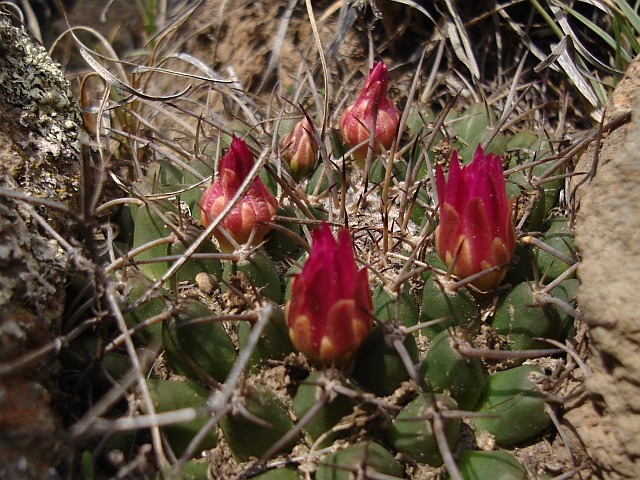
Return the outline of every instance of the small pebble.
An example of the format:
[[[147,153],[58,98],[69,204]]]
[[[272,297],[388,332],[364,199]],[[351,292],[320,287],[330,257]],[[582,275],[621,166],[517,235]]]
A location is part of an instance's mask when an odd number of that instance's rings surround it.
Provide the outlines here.
[[[200,272],[195,276],[195,281],[198,287],[201,292],[207,294],[211,294],[218,286],[218,281],[215,275],[204,272]]]

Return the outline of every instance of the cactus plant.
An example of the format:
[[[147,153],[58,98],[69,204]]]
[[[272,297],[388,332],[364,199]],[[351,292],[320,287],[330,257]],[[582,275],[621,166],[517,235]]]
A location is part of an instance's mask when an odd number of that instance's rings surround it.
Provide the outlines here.
[[[184,408],[205,409],[209,393],[206,389],[196,382],[190,381],[179,381],[148,379],[147,384],[153,402],[154,408],[157,413],[167,412]],[[173,451],[178,455],[182,454],[193,438],[205,424],[207,420],[201,411],[201,417],[193,421],[171,425],[164,427],[164,431]],[[217,443],[217,435],[215,431],[210,431],[198,446],[202,449],[213,448]]]
[[[304,430],[314,443],[324,434],[324,439],[319,443],[318,447],[330,446],[336,438],[336,434],[331,433],[331,429],[345,416],[351,413],[356,403],[353,399],[335,392],[331,391],[331,385],[327,385],[326,382],[341,381],[339,377],[332,375],[332,370],[326,372],[317,372],[310,375],[298,389],[293,399],[293,410],[299,420],[318,404],[323,395],[327,395],[327,400],[313,416],[309,422],[304,426]]]
[[[420,369],[420,374],[426,391],[442,392],[446,391],[457,403],[460,408],[466,410],[473,409],[477,403],[484,387],[485,379],[481,361],[478,357],[465,357],[457,347],[458,338],[449,331],[442,331],[433,338]]]
[[[541,375],[542,373],[537,367],[530,365],[523,365],[511,369],[495,373],[489,376],[477,412],[486,415],[486,417],[479,416],[474,418],[477,434],[482,431],[486,431],[492,434],[499,445],[504,446],[512,446],[525,441],[537,435],[548,428],[551,424],[551,420],[545,409],[543,396],[536,384],[532,379],[532,375]]]
[[[525,469],[512,455],[505,451],[480,451],[466,450],[460,453],[458,460],[457,465],[463,478],[467,480],[526,480],[528,477]]]
[[[328,455],[321,459],[316,474],[316,480],[347,480],[354,477],[359,478],[375,478],[376,473],[396,477],[400,477],[404,474],[398,462],[393,458],[392,454],[379,444],[371,441],[366,441],[354,444],[334,454]]]
[[[270,361],[282,360],[285,356],[294,351],[294,348],[290,340],[286,323],[283,309],[277,305],[273,304],[274,313],[265,327],[257,344],[253,352],[252,357],[251,364],[255,366],[263,365]],[[247,345],[251,329],[251,324],[248,321],[239,323],[237,331],[239,350],[243,350]]]
[[[476,301],[465,287],[459,288],[454,292],[450,291],[438,280],[432,274],[426,276],[423,288],[421,313],[420,318],[423,323],[442,319],[439,322],[423,329],[424,334],[431,339],[436,335],[450,327],[455,326],[466,328],[472,326],[479,313]]]
[[[123,142],[112,174],[130,197],[119,199],[108,221],[121,232],[96,249],[105,273],[97,272],[86,287],[99,300],[70,315],[69,325],[82,322],[61,362],[70,379],[96,365],[113,375],[93,377],[91,393],[112,390],[115,399],[131,393],[130,413],[136,440],[104,447],[108,451],[128,448],[127,462],[154,456],[145,466],[156,475],[231,478],[421,478],[447,474],[451,478],[523,478],[523,467],[503,449],[540,439],[551,425],[545,396],[531,376],[544,380],[543,372],[525,359],[573,335],[576,311],[576,253],[573,245],[571,196],[559,194],[571,169],[555,151],[566,143],[536,123],[545,110],[523,111],[531,91],[516,103],[512,95],[484,91],[484,79],[476,81],[478,92],[446,93],[431,100],[420,90],[427,79],[422,68],[415,68],[413,85],[403,81],[413,61],[401,62],[378,50],[378,30],[371,29],[370,50],[377,61],[365,66],[339,58],[338,43],[328,45],[318,67],[304,58],[299,76],[286,74],[296,87],[279,82],[268,99],[242,88],[240,76],[233,84],[211,80],[219,75],[187,55],[179,55],[214,85],[207,108],[195,115],[181,102],[157,101],[176,108],[182,135],[177,141],[140,112],[113,107],[127,122],[114,132]],[[185,424],[156,426],[150,406],[158,415],[188,406],[203,415]],[[469,451],[469,425],[495,438],[496,452]],[[371,22],[412,2],[355,2],[372,9]],[[121,427],[123,401],[94,424]],[[344,27],[356,17],[353,2],[345,2],[340,17]],[[292,4],[281,22],[298,21],[298,6]],[[318,41],[331,26],[330,14],[319,22]],[[215,289],[195,281],[198,274],[215,277]],[[543,360],[559,369],[567,368],[558,355]],[[192,442],[206,422],[209,429],[197,448]],[[198,448],[214,449],[194,462]],[[150,146],[141,152],[130,146],[144,141]],[[186,92],[189,106],[203,106]],[[336,43],[346,31],[335,31]]]
[[[246,384],[238,400],[240,408],[224,417],[220,424],[226,440],[235,458],[240,461],[244,461],[252,457],[258,458],[271,448],[273,444],[292,429],[293,423],[285,406],[270,389],[262,385],[256,385]],[[283,448],[291,448],[298,439],[294,436]]]
[[[549,281],[555,280],[574,263],[575,252],[575,248],[573,240],[573,235],[569,227],[567,218],[559,217],[548,220],[543,227],[544,234],[543,241],[545,245],[559,252],[563,257],[557,255],[541,246],[534,249],[534,256],[539,272]]]
[[[221,324],[213,319],[206,320],[212,313],[202,304],[196,301],[186,301],[181,307],[177,316],[163,326],[163,342],[168,363],[179,372],[201,380],[205,382],[217,381],[221,382],[225,379],[235,360],[236,352],[230,339]]]
[[[563,311],[557,306],[539,301],[537,293],[541,288],[525,282],[515,286],[511,292],[505,297],[497,307],[492,322],[493,329],[499,334],[506,335],[509,348],[516,350],[521,350],[537,348],[545,348],[546,344],[537,338],[547,338],[558,340],[570,326],[571,321]],[[556,295],[566,302],[570,302],[571,291],[574,286],[570,283],[563,285],[563,281],[551,291],[551,295]]]
[[[390,442],[395,449],[411,457],[414,461],[435,466],[441,465],[443,461],[434,430],[433,415],[441,415],[443,411],[453,410],[457,408],[456,402],[449,397],[438,394],[425,393],[417,397],[406,406],[395,418],[388,434]],[[443,420],[444,432],[449,448],[454,449],[460,437],[461,418],[449,418]]]
[[[259,295],[267,298],[277,303],[282,302],[283,290],[281,280],[276,265],[269,255],[263,250],[253,251],[248,257],[243,258],[238,261],[227,261],[224,268],[223,277],[229,283],[235,283],[234,279],[246,288],[253,288],[257,289]],[[227,291],[225,286],[222,291]]]
[[[374,327],[356,354],[352,375],[355,380],[366,389],[378,395],[383,396],[392,394],[410,375],[398,351],[391,341],[392,335],[387,336],[387,332],[392,331],[382,326]],[[418,350],[416,342],[412,335],[406,335],[403,339],[399,339],[412,362],[416,362],[418,358]]]

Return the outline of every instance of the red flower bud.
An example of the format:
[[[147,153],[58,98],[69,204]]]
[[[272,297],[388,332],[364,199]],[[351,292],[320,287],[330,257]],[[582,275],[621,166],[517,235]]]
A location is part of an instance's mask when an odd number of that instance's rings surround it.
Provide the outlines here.
[[[253,156],[245,142],[234,135],[232,139],[231,148],[220,160],[217,179],[212,184],[204,193],[200,203],[201,221],[204,227],[208,226],[213,218],[218,216],[235,195],[250,172],[254,164]],[[240,245],[247,242],[252,232],[256,231],[253,239],[254,243],[260,243],[270,227],[264,223],[272,220],[276,212],[278,204],[276,199],[269,191],[262,181],[256,177],[243,196],[225,217],[220,224]],[[213,231],[222,251],[233,251],[233,247],[222,234]]]
[[[305,117],[295,125],[293,129],[285,136],[281,143],[281,150],[282,156],[289,166],[293,178],[297,181],[299,181],[311,172],[315,168],[318,154],[318,146],[313,134],[312,126],[307,118]]]
[[[455,259],[452,273],[461,278],[465,278],[493,267],[504,266],[473,281],[472,285],[483,291],[494,289],[503,280],[507,270],[506,266],[512,259],[515,247],[515,232],[512,222],[512,214],[513,200],[506,197],[505,184],[500,157],[490,154],[485,155],[479,145],[469,166],[460,167],[457,152],[453,152],[447,182],[439,165],[436,169],[436,184],[440,205],[440,221],[435,233],[436,249],[440,257],[449,268]]]
[[[340,229],[336,242],[328,225],[324,223],[321,227],[314,230],[311,253],[301,273],[294,278],[291,288],[291,298],[286,307],[287,322],[291,339],[296,348],[313,359],[323,364],[345,365],[364,340],[372,327],[372,300],[365,268],[358,270],[355,262],[351,238],[346,229]]]
[[[367,154],[368,143],[375,118],[375,132],[374,153],[379,154],[390,148],[396,135],[400,116],[400,112],[391,102],[386,95],[388,82],[387,67],[381,62],[376,62],[370,72],[359,95],[353,104],[345,109],[340,121],[340,129],[345,143],[352,148],[364,142],[364,144],[355,150],[353,154],[360,167],[364,169],[364,164]]]

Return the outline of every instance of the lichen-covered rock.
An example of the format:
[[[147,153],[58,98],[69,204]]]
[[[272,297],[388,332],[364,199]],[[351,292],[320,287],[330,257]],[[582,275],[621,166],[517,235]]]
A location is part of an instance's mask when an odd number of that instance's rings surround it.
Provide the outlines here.
[[[55,463],[60,460],[58,440],[54,434],[57,422],[50,405],[50,388],[55,385],[54,371],[55,365],[50,358],[43,358],[41,362],[19,363],[21,356],[47,344],[58,335],[64,304],[64,286],[72,267],[69,254],[50,232],[54,231],[63,238],[68,238],[70,226],[68,216],[58,210],[17,198],[11,192],[29,197],[47,199],[74,207],[79,185],[79,149],[77,140],[80,115],[60,68],[51,61],[44,48],[35,46],[24,31],[14,27],[5,17],[0,16],[0,444],[0,478],[53,478]]]

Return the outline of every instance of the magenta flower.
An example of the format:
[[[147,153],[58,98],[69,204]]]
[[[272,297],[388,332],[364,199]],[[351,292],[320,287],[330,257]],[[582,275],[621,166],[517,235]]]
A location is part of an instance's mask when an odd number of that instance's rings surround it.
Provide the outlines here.
[[[297,181],[299,181],[310,173],[316,166],[318,154],[318,146],[313,134],[312,125],[306,117],[297,123],[294,127],[284,138],[281,143],[281,148],[282,156],[289,166],[293,178]]]
[[[440,221],[435,233],[436,249],[440,257],[449,268],[456,259],[451,273],[463,279],[494,267],[502,267],[478,278],[471,283],[483,292],[496,288],[504,278],[508,264],[513,257],[515,246],[515,232],[512,222],[513,199],[507,199],[501,162],[498,156],[484,153],[479,145],[469,166],[460,167],[457,152],[453,151],[447,182],[439,165],[436,169],[436,184],[440,205]]]
[[[390,148],[396,135],[400,116],[399,110],[394,106],[386,95],[388,82],[387,67],[381,62],[376,62],[370,72],[360,93],[354,103],[346,108],[340,120],[340,129],[345,143],[352,148],[364,142],[366,142],[356,149],[353,154],[360,167],[363,168],[367,154],[368,143],[375,118],[375,132],[374,153],[379,154]]]
[[[218,216],[238,191],[253,167],[254,161],[253,156],[245,142],[233,135],[230,149],[220,160],[217,178],[204,193],[200,203],[201,221],[204,227],[208,226],[213,218]],[[220,224],[240,245],[246,243],[255,229],[253,243],[259,243],[270,228],[265,222],[271,221],[276,213],[278,204],[276,199],[269,191],[262,181],[256,177],[245,194],[225,217]],[[233,247],[221,233],[213,231],[222,251],[233,251]]]
[[[372,300],[365,268],[358,270],[355,262],[351,238],[348,231],[343,228],[338,233],[336,242],[328,225],[324,222],[321,227],[313,231],[312,246],[310,255],[301,273],[294,278],[291,288],[291,298],[286,307],[286,313],[290,336],[296,348],[314,360],[326,365],[332,364],[340,366],[348,362],[354,353],[364,340],[372,327]]]

